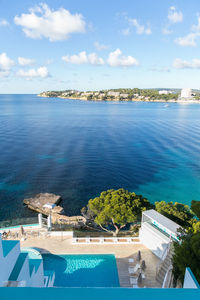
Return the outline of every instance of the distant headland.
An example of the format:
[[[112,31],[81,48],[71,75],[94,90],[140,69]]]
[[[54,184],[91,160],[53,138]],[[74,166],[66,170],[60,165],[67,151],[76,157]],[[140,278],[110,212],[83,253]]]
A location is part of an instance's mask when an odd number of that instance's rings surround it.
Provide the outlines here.
[[[196,103],[200,103],[200,90],[193,90],[193,92],[190,88],[184,89],[146,89],[132,88],[125,89],[127,88],[121,88],[119,89],[113,89],[94,91],[81,91],[75,90],[53,91],[45,91],[37,95],[41,97],[56,98],[72,99],[90,101],[134,101],[138,102],[142,101],[151,102],[183,102]]]

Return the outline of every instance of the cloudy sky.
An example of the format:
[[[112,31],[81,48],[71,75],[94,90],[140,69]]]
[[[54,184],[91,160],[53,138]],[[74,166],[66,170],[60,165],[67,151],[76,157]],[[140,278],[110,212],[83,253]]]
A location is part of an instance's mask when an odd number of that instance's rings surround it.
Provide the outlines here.
[[[194,0],[151,0],[68,0],[47,0],[43,2],[30,0],[0,0],[0,93],[36,93],[46,90],[74,89],[89,90],[125,87],[154,88],[185,87],[200,88],[200,0]]]

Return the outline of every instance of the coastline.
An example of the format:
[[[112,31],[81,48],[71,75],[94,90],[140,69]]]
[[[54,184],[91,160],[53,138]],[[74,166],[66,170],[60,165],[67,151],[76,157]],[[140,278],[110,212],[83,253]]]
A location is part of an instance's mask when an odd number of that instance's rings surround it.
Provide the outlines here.
[[[160,103],[165,103],[165,104],[169,103],[186,104],[200,104],[200,100],[147,100],[141,99],[123,100],[117,100],[109,98],[105,100],[99,99],[93,99],[89,100],[85,97],[79,97],[81,98],[76,97],[76,98],[68,96],[66,97],[60,96],[52,97],[45,95],[37,94],[38,97],[45,98],[59,98],[69,100],[78,100],[92,102],[118,102],[116,103],[123,102],[143,102]]]

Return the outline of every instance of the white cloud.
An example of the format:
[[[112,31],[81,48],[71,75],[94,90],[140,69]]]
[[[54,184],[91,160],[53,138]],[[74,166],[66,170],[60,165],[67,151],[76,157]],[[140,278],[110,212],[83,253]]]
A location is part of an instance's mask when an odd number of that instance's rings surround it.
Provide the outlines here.
[[[100,42],[95,42],[94,45],[96,49],[100,51],[103,50],[107,49],[109,47],[106,45],[98,43]]]
[[[153,33],[152,32],[151,29],[149,25],[146,28],[144,25],[138,24],[140,23],[136,20],[138,19],[129,19],[129,21],[130,25],[134,26],[136,29],[136,33],[140,35],[143,34],[149,35]]]
[[[87,64],[98,65],[102,65],[104,64],[104,60],[102,58],[98,57],[96,53],[92,53],[88,54],[84,51],[83,51],[78,54],[76,55],[77,54],[70,56],[63,56],[62,59],[64,61],[67,63],[76,64]]]
[[[0,26],[9,26],[9,22],[5,19],[1,19],[0,22]]]
[[[135,66],[139,65],[139,63],[134,57],[130,56],[125,56],[123,55],[121,50],[120,49],[116,49],[115,51],[109,53],[109,55],[107,61],[108,64],[113,67],[122,67]]]
[[[168,17],[168,21],[169,19],[170,23],[179,23],[183,21],[183,13],[181,11],[177,11],[176,8],[177,7],[171,6],[169,10]]]
[[[167,67],[163,67],[165,66],[160,67],[156,65],[154,65],[148,69],[151,71],[160,72],[170,72],[170,69]]]
[[[34,61],[36,60],[27,58],[22,57],[18,57],[18,61],[19,65],[24,66],[32,65],[36,62]]]
[[[65,40],[69,38],[70,34],[75,33],[81,33],[85,32],[85,22],[81,14],[72,14],[67,10],[63,8],[56,10],[51,10],[46,4],[42,3],[34,8],[29,10],[29,13],[25,14],[24,13],[20,16],[15,16],[14,20],[15,24],[21,26],[26,36],[31,38],[36,39],[44,37],[49,39],[50,41]]]
[[[185,46],[196,47],[197,45],[197,40],[200,35],[200,16],[198,16],[197,24],[192,26],[191,31],[190,33],[185,36],[181,37],[178,37],[176,40],[175,38],[175,43],[176,43],[181,46]]]
[[[130,28],[126,28],[122,30],[122,34],[126,36],[130,34]]]
[[[2,53],[1,55],[0,53],[0,69],[4,71],[9,71],[14,64],[15,64],[13,60],[8,57],[6,53]]]
[[[200,34],[195,33],[191,33],[183,37],[176,38],[175,41],[177,44],[184,47],[185,46],[189,46],[194,47],[196,46],[196,42],[197,36]]]
[[[162,32],[164,35],[168,35],[172,33],[172,29],[171,31],[167,25],[166,28],[165,26],[162,30]]]
[[[177,58],[178,59],[175,59],[173,63],[173,67],[177,69],[189,69],[187,68],[194,69],[200,69],[200,59],[193,59],[192,61],[188,61]]]
[[[67,63],[75,64],[79,65],[80,64],[102,65],[106,64],[106,62],[109,66],[116,67],[123,67],[134,66],[139,65],[139,63],[134,57],[130,56],[125,56],[123,55],[121,50],[120,49],[116,49],[115,51],[109,53],[107,60],[105,62],[102,57],[98,57],[96,53],[92,53],[88,54],[84,51],[83,51],[78,54],[73,55],[69,56],[63,56],[61,59]]]
[[[0,77],[7,77],[10,73],[11,68],[13,67],[15,63],[14,62],[11,58],[8,57],[6,53],[1,53],[0,56]]]
[[[47,67],[43,66],[44,67],[40,67],[37,69],[30,69],[27,71],[25,71],[21,69],[16,73],[17,76],[26,78],[30,79],[31,78],[37,78],[37,77],[41,78],[45,78],[50,76],[49,72],[48,71]]]

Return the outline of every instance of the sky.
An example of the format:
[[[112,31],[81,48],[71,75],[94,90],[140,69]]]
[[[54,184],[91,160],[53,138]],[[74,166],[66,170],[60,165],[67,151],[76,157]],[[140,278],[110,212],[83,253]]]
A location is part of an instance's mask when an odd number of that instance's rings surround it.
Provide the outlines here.
[[[0,0],[0,93],[37,93],[48,90],[58,90],[75,89],[84,91],[117,88],[195,88],[200,89],[200,0],[122,0],[44,0],[44,2],[29,0]]]

